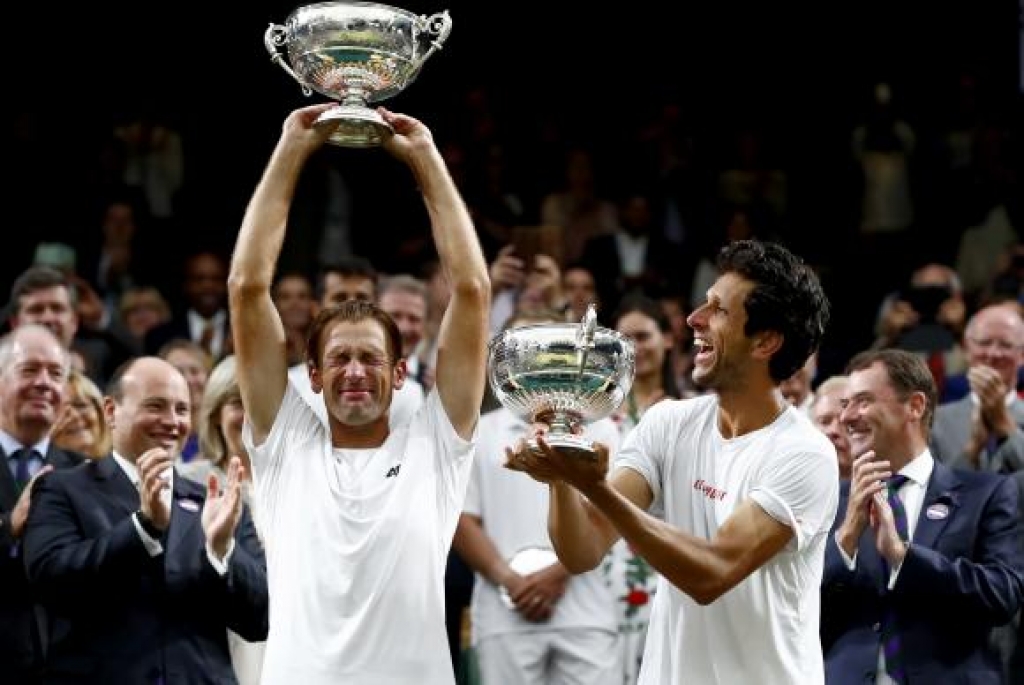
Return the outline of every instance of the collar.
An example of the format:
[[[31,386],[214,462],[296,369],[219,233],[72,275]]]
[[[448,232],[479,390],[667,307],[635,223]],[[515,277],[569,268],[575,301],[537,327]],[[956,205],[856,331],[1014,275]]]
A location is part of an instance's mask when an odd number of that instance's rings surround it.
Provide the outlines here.
[[[132,485],[138,488],[140,483],[140,479],[137,467],[131,462],[117,453],[115,450],[110,454],[114,460],[128,478]]]
[[[193,309],[188,309],[187,315],[190,326],[195,328],[201,331],[207,322],[212,322],[215,328],[220,329],[226,318],[226,313],[223,309],[219,309],[212,317],[206,318],[202,316]]]
[[[934,469],[935,462],[930,450],[926,449],[902,468],[899,473],[905,476],[916,484],[922,487],[926,487]]]
[[[26,447],[4,430],[0,430],[0,447],[8,457],[19,449]],[[44,459],[48,453],[50,442],[49,433],[44,438],[31,447]]]

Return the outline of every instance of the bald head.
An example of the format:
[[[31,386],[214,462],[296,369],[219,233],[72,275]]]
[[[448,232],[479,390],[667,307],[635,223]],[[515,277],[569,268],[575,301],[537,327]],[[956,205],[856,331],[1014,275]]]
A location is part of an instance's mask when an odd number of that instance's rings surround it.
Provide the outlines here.
[[[105,401],[105,414],[112,429],[114,449],[120,456],[133,461],[150,449],[160,447],[176,453],[180,451],[191,429],[191,409],[188,385],[183,375],[173,365],[158,357],[140,357],[125,364],[114,376],[108,388],[108,395]]]

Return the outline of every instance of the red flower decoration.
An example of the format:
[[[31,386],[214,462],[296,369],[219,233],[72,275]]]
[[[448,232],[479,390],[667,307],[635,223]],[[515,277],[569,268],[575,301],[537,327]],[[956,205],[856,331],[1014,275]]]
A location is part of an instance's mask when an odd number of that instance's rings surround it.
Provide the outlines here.
[[[647,604],[649,600],[649,594],[643,590],[635,589],[629,592],[624,600],[631,606],[641,606]]]

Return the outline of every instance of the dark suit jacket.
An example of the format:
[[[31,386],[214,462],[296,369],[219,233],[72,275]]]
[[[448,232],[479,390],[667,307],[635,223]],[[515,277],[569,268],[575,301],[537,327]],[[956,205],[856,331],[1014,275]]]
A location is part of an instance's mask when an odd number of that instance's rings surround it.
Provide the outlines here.
[[[678,279],[682,257],[678,248],[656,235],[649,235],[642,273],[637,279],[627,279],[622,273],[620,253],[615,235],[600,235],[589,239],[585,245],[581,261],[593,274],[601,304],[601,313],[605,323],[610,326],[615,325],[611,319],[621,299],[629,293],[639,291],[654,299],[661,293],[679,291],[682,284]]]
[[[12,685],[20,685],[38,682],[46,636],[45,617],[33,600],[25,574],[21,543],[13,538],[10,525],[10,515],[18,499],[16,485],[7,464],[8,455],[0,448],[0,518],[3,522],[0,526],[0,665],[0,681]],[[51,443],[44,462],[58,469],[68,468],[81,463],[85,458],[80,454],[59,449]]]
[[[885,606],[894,606],[903,646],[904,661],[910,683],[970,683],[999,685],[1002,681],[1002,666],[988,642],[992,628],[1009,622],[1024,599],[1024,556],[1017,506],[1017,485],[1008,478],[988,473],[953,471],[936,461],[910,548],[893,589],[889,591],[870,527],[860,539],[854,572],[849,571],[834,540],[835,529],[843,520],[849,496],[849,482],[842,483],[836,523],[826,549],[822,591],[821,627],[827,684],[832,685],[874,683],[880,640],[879,628]],[[926,512],[933,505],[947,517],[928,516]]]
[[[24,541],[27,574],[40,599],[66,630],[53,637],[44,671],[44,683],[91,683],[109,685],[235,683],[227,643],[227,628],[252,641],[266,639],[268,601],[265,560],[251,519],[246,511],[235,533],[236,545],[225,577],[219,576],[207,559],[200,517],[206,490],[185,478],[174,476],[171,522],[163,540],[164,553],[152,558],[145,548],[131,517],[141,503],[136,489],[111,457],[48,475],[38,481]]]
[[[149,331],[146,335],[143,342],[143,352],[148,355],[157,355],[162,347],[167,343],[176,339],[193,340],[188,321],[188,316],[186,312],[181,312],[169,321],[157,326]],[[231,331],[229,317],[225,317],[222,334],[223,346],[228,349],[231,344]],[[223,351],[215,362],[225,355]]]

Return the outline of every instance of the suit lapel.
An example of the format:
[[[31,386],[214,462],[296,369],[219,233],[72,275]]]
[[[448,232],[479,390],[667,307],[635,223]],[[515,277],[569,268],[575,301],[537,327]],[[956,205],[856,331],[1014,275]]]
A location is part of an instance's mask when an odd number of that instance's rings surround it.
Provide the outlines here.
[[[139,492],[111,455],[101,459],[89,462],[89,466],[98,489],[108,500],[114,503],[127,515],[134,513],[139,507],[141,502]]]
[[[958,506],[958,490],[961,486],[961,481],[952,470],[936,461],[924,498],[913,537],[913,543],[926,548],[934,548],[938,538],[956,513]]]
[[[18,498],[18,491],[13,477],[10,472],[7,453],[1,448],[0,453],[3,462],[0,466],[0,509],[8,511],[14,508]]]
[[[192,534],[192,530],[200,524],[203,499],[196,485],[181,476],[175,470],[174,477],[170,524],[167,535],[165,552],[169,558],[175,555],[178,549],[184,545],[194,548],[194,544],[190,545],[187,542]]]

